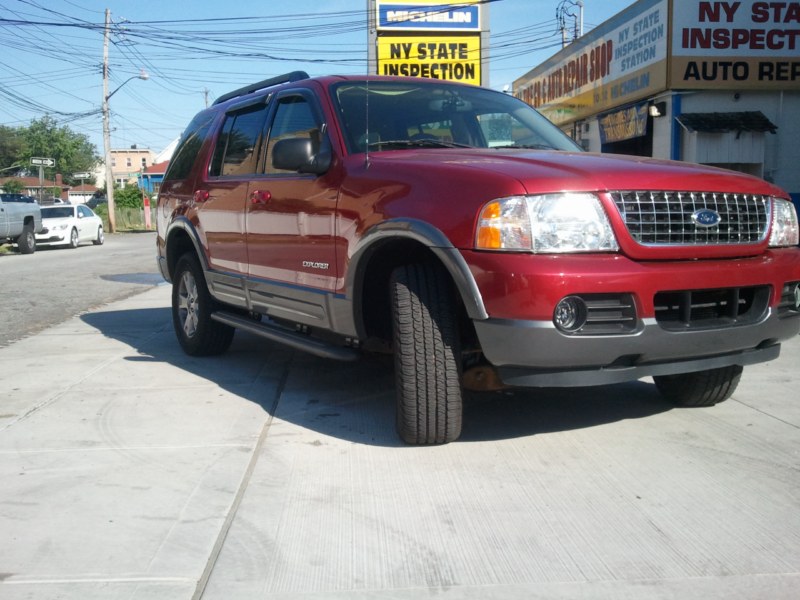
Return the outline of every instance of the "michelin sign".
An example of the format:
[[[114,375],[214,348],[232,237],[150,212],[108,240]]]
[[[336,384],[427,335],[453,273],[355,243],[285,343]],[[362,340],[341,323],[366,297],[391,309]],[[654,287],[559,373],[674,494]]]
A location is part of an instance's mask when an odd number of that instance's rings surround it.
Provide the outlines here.
[[[480,31],[479,5],[465,2],[460,4],[440,3],[429,0],[417,3],[406,2],[402,3],[386,2],[378,2],[378,29],[388,31],[419,31],[423,30],[446,31],[467,31],[476,32]]]
[[[375,22],[377,34],[373,47],[376,51],[377,73],[381,75],[406,76],[451,80],[478,85],[482,83],[481,69],[482,55],[481,49],[482,19],[480,0],[447,1],[443,0],[407,0],[403,2],[375,0]]]

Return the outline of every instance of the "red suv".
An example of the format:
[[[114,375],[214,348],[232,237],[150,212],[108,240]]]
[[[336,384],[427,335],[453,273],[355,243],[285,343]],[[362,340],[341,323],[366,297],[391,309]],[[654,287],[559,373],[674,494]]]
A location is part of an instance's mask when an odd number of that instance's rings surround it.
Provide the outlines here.
[[[158,257],[162,275],[173,284],[172,307],[176,336],[186,352],[195,356],[225,352],[237,328],[328,358],[351,361],[366,351],[390,350],[395,356],[398,431],[404,440],[418,445],[456,440],[461,430],[463,389],[515,386],[583,386],[623,382],[651,375],[662,394],[678,405],[709,406],[730,397],[745,365],[777,358],[781,342],[800,331],[800,256],[797,215],[785,191],[751,176],[697,165],[584,152],[532,108],[508,95],[477,87],[420,79],[334,76],[315,78],[296,72],[230,92],[195,117],[186,130],[170,164],[158,200]]]

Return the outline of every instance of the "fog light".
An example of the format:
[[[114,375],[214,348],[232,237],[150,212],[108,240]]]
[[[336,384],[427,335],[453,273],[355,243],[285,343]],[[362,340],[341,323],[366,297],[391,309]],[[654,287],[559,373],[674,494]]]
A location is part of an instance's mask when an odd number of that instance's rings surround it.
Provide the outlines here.
[[[577,296],[569,296],[562,299],[555,308],[553,321],[558,329],[565,332],[574,332],[580,329],[585,325],[587,317],[587,306],[583,299]]]

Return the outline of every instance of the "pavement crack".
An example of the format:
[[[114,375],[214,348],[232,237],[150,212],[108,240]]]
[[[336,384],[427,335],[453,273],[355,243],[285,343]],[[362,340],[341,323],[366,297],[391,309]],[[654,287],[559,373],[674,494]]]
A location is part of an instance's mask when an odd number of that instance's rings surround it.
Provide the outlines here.
[[[295,353],[291,352],[285,364],[271,405],[268,411],[268,417],[263,424],[257,441],[233,501],[224,521],[197,585],[191,600],[202,600],[208,582],[218,560],[226,539],[240,506],[251,479],[261,453],[262,448],[268,434],[286,385]],[[255,378],[254,385],[259,384],[260,376]],[[262,369],[267,367],[267,362]],[[270,367],[274,366],[271,362]]]

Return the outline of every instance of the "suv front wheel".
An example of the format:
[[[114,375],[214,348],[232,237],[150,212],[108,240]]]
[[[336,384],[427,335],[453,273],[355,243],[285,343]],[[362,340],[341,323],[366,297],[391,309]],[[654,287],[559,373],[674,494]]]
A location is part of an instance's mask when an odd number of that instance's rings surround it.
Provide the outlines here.
[[[213,320],[211,316],[216,304],[208,291],[203,273],[197,258],[192,253],[186,253],[178,261],[173,278],[172,301],[172,314],[174,328],[180,344],[187,354],[195,356],[206,356],[224,353],[229,347],[235,332],[234,328]]]
[[[397,428],[401,437],[409,444],[440,444],[456,440],[461,434],[463,406],[461,382],[460,346],[455,306],[455,295],[448,275],[440,266],[424,263],[400,266],[392,272],[390,283],[397,396]]]

